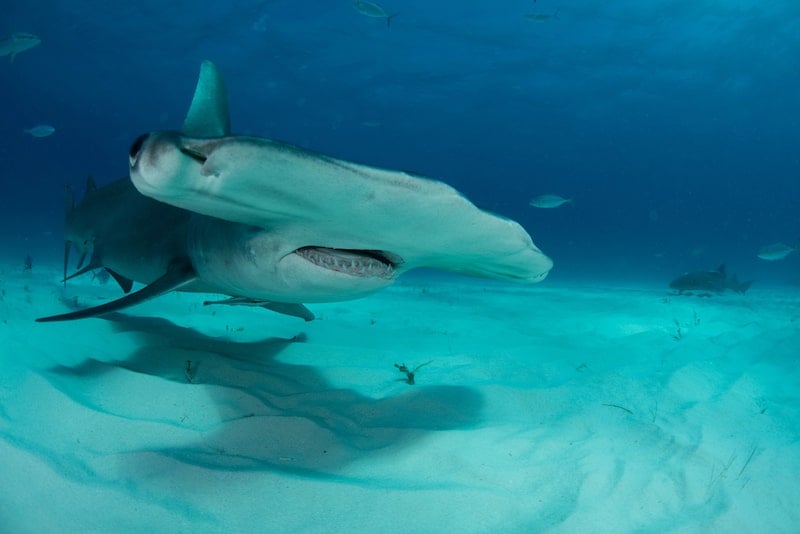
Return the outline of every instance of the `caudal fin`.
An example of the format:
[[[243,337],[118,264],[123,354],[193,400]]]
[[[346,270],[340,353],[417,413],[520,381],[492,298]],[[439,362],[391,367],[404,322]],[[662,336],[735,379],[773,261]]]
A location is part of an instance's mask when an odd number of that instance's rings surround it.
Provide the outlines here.
[[[735,291],[741,294],[744,294],[750,287],[753,282],[752,279],[751,281],[743,282],[739,283],[737,287],[734,288]]]
[[[752,285],[753,281],[739,282],[738,278],[735,274],[730,280],[729,278],[728,288],[738,293],[743,294],[748,290],[751,285]]]

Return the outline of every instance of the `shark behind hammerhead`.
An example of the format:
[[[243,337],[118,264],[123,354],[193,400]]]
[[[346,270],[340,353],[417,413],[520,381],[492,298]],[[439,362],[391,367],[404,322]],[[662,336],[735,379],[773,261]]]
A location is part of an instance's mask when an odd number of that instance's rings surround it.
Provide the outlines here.
[[[130,150],[130,179],[140,193],[159,206],[172,205],[174,213],[163,207],[161,217],[178,219],[174,240],[157,259],[145,259],[149,273],[130,277],[150,284],[140,291],[146,299],[174,289],[216,292],[233,297],[227,303],[274,304],[271,309],[301,316],[310,314],[301,303],[342,301],[361,297],[392,284],[400,274],[416,267],[430,267],[468,275],[527,283],[543,281],[553,264],[535,245],[520,224],[478,209],[458,192],[444,183],[403,172],[386,170],[344,161],[269,139],[231,135],[226,86],[215,65],[207,61],[202,66],[193,101],[180,132],[153,132],[137,138]],[[105,313],[140,302],[133,294],[103,306],[45,319],[52,320],[79,318]],[[134,226],[122,239],[109,230],[108,241],[138,243],[144,236]],[[105,251],[102,259],[118,279],[126,276]],[[95,226],[112,226],[102,216]],[[114,256],[127,254],[117,248]]]
[[[89,177],[84,198],[76,206],[71,190],[67,188],[65,226],[64,281],[98,269],[106,269],[127,295],[99,306],[37,319],[41,322],[72,320],[101,315],[129,307],[174,290],[209,293],[225,293],[218,288],[203,281],[197,274],[192,265],[194,247],[214,248],[215,233],[203,234],[203,230],[217,226],[230,226],[229,222],[200,215],[156,201],[140,194],[127,177],[100,188]],[[232,295],[229,299],[206,304],[254,305],[310,321],[315,317],[303,304],[252,299],[242,295]],[[69,255],[74,248],[78,253],[77,271],[67,276]],[[130,294],[134,281],[146,284],[144,288]]]

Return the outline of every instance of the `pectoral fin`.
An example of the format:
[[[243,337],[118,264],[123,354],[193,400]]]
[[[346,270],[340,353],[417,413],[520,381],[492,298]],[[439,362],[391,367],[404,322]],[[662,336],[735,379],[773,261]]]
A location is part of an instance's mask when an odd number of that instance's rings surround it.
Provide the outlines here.
[[[232,298],[216,301],[205,301],[203,305],[213,305],[217,304],[230,305],[241,305],[262,307],[278,313],[300,318],[308,322],[314,320],[315,316],[308,308],[301,304],[287,303],[269,301],[244,297],[232,297]]]
[[[106,268],[106,270],[114,279],[118,284],[125,294],[129,293],[132,288],[133,282],[132,280],[123,276],[111,269]]]
[[[97,316],[117,311],[143,302],[177,289],[197,279],[197,276],[190,262],[186,259],[173,261],[166,273],[154,282],[135,292],[108,303],[78,311],[36,319],[37,322],[49,322],[75,320]]]

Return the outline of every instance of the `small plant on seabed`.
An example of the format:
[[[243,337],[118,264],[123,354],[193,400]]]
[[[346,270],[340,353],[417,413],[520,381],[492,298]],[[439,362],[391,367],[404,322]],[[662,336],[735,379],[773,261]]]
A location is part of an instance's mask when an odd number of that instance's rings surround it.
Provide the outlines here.
[[[716,492],[722,480],[728,478],[729,471],[737,459],[737,455],[734,451],[729,458],[729,460],[718,468],[716,461],[712,466],[711,473],[707,489],[708,499],[710,500]],[[748,454],[736,476],[733,479],[733,481],[741,482],[742,489],[746,486],[750,479],[748,478],[743,478],[745,471],[758,451],[758,446],[754,441],[749,448]]]
[[[410,385],[415,385],[415,376],[418,371],[423,367],[427,365],[432,362],[432,360],[425,363],[419,365],[412,370],[411,370],[404,364],[393,364],[398,370],[406,375],[406,378],[398,380],[404,381]]]
[[[677,341],[681,340],[683,336],[682,327],[698,326],[700,323],[700,319],[696,311],[693,309],[693,316],[692,320],[682,324],[680,322],[678,319],[673,319],[675,326],[675,332],[671,336],[673,340]]]
[[[682,332],[681,325],[678,319],[674,319],[674,321],[676,329],[674,333],[671,336],[673,340],[678,341],[682,339]]]
[[[197,365],[193,366],[193,362],[190,360],[186,360],[185,375],[187,382],[192,383],[195,378],[197,369]]]

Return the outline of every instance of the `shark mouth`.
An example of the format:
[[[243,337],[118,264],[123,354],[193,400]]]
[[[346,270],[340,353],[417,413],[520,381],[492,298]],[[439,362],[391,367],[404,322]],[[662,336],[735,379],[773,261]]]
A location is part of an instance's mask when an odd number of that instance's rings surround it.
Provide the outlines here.
[[[370,278],[381,278],[390,279],[394,277],[395,267],[403,261],[384,251],[340,249],[312,246],[307,246],[295,250],[296,254],[313,264],[322,268],[357,277]]]

